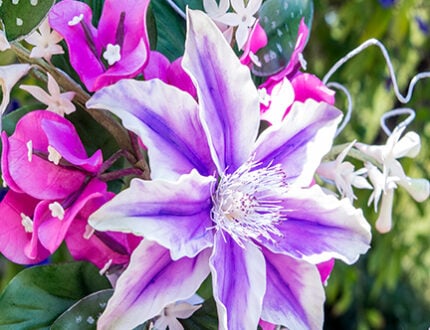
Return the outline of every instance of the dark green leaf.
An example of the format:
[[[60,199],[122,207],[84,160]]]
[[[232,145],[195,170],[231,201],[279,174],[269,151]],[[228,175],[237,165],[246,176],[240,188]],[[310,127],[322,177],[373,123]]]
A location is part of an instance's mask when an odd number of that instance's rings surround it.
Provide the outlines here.
[[[53,0],[2,0],[0,6],[0,19],[2,20],[7,38],[10,41],[24,38],[32,32],[42,21],[46,16],[49,10],[53,5],[55,1]]]
[[[89,295],[80,300],[63,313],[52,325],[50,329],[53,330],[87,330],[96,329],[96,323],[99,317],[104,310],[108,301],[113,293],[113,289],[108,289],[99,291]]]
[[[110,284],[106,278],[99,275],[97,268],[89,263],[80,262],[59,264],[28,268],[19,273],[9,284],[0,297],[0,330],[40,329],[49,329],[49,327],[62,313],[79,300],[91,293],[105,289],[110,288]]]
[[[92,20],[93,25],[96,26],[97,26],[101,16],[102,10],[103,8],[104,0],[84,0],[82,1],[89,5],[92,10],[93,15]]]
[[[41,104],[33,104],[31,105],[27,105],[20,108],[9,113],[2,118],[2,129],[9,135],[13,134],[14,131],[17,123],[24,115],[34,110],[46,108],[46,106]]]
[[[256,55],[261,63],[261,66],[253,66],[252,71],[256,76],[270,76],[282,70],[288,63],[295,46],[296,42],[299,24],[304,16],[305,22],[310,29],[313,16],[313,0],[267,0],[260,8],[259,13],[260,23],[267,35],[268,39],[268,44],[262,49],[258,51]]]
[[[183,55],[184,51],[185,33],[185,20],[181,17],[163,0],[157,0],[155,1],[151,1],[150,7],[156,20],[157,38],[157,45],[156,50],[162,53],[171,61]]]

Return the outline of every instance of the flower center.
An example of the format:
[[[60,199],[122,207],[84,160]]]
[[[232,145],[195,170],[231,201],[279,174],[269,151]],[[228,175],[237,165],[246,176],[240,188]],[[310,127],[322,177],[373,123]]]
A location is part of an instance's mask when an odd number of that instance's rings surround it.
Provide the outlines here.
[[[276,225],[285,218],[282,212],[281,197],[287,190],[286,175],[279,164],[272,166],[260,167],[261,165],[250,160],[237,169],[234,173],[222,175],[217,188],[212,197],[213,201],[213,206],[211,212],[212,219],[216,224],[217,229],[227,232],[237,242],[239,246],[244,247],[244,242],[261,236],[272,241],[277,237],[283,236],[276,226]]]

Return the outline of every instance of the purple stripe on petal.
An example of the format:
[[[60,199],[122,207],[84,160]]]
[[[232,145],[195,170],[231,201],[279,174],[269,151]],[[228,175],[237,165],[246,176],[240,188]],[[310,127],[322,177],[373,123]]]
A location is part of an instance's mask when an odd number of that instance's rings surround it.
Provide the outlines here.
[[[172,258],[176,260],[184,256],[192,257],[213,244],[213,236],[212,231],[207,229],[214,225],[210,217],[210,211],[212,206],[211,197],[211,187],[214,178],[201,176],[194,171],[181,177],[178,182],[172,182],[159,180],[147,181],[136,179],[132,181],[130,187],[119,194],[93,214],[89,220],[92,226],[98,230],[105,231],[113,231],[130,232],[155,241],[159,244],[171,250]]]
[[[281,124],[272,126],[262,133],[258,140],[255,151],[256,155],[256,160],[262,161],[262,167],[270,163],[281,163],[290,181],[299,186],[308,186],[311,182],[312,178],[324,155],[330,150],[337,125],[341,118],[341,112],[335,108],[325,103],[318,103],[312,100],[308,100],[304,103],[296,102],[289,113]]]
[[[299,330],[318,329],[322,329],[323,321],[323,316],[324,292],[316,266],[287,256],[274,254],[264,249],[263,252],[266,260],[267,278],[267,288],[263,303],[262,319],[268,322],[285,326],[289,329]]]
[[[219,30],[209,18],[201,12],[188,10],[188,29],[184,56],[182,62],[184,69],[190,76],[196,86],[199,101],[202,120],[205,130],[211,143],[212,153],[220,172],[224,171],[227,167],[231,172],[248,159],[258,132],[259,124],[259,107],[258,94],[247,67],[243,66]]]
[[[125,127],[139,135],[143,142],[148,148],[150,163],[155,165],[151,167],[153,179],[160,177],[168,179],[176,178],[182,174],[188,173],[195,168],[203,175],[212,175],[215,171],[215,167],[212,161],[207,141],[199,120],[197,104],[189,94],[155,79],[148,81],[123,80],[112,86],[105,88],[94,94],[92,98],[88,101],[87,106],[93,108],[100,108],[109,110],[121,118]]]
[[[263,238],[259,239],[260,243],[273,252],[285,254],[314,263],[324,262],[332,258],[338,258],[349,264],[355,262],[360,254],[364,254],[369,248],[371,238],[370,227],[363,216],[362,211],[353,207],[347,199],[339,200],[333,196],[327,195],[317,185],[307,189],[292,189],[284,198],[283,205],[285,212],[286,220],[282,221],[277,227],[282,234],[282,238],[275,238],[276,242],[269,241]]]
[[[117,283],[114,294],[109,301],[105,311],[99,319],[98,324],[98,329],[132,329],[161,313],[163,308],[172,303],[189,298],[195,293],[203,281],[209,274],[208,262],[210,250],[203,251],[195,258],[183,258],[176,261],[171,261],[169,251],[151,241],[144,239],[132,254],[129,266],[120,277]]]
[[[210,259],[210,263],[213,280],[213,293],[217,306],[219,321],[219,329],[256,329],[260,318],[263,297],[266,288],[265,267],[265,262],[260,249],[251,243],[244,242],[245,248],[241,248],[227,233],[216,232],[213,253]]]

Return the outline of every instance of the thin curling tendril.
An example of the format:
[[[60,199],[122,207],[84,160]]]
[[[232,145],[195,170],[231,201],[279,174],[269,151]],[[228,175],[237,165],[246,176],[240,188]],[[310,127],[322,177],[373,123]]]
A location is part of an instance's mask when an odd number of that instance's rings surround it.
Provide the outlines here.
[[[352,111],[352,99],[348,89],[339,83],[333,82],[328,83],[329,80],[337,70],[347,62],[370,46],[377,46],[380,50],[386,62],[395,94],[399,102],[405,104],[409,102],[412,96],[415,85],[420,79],[430,78],[430,72],[421,72],[415,75],[410,81],[406,96],[403,96],[399,90],[396,76],[391,59],[386,48],[379,40],[373,38],[366,41],[356,48],[351,51],[335,63],[322,79],[323,83],[330,87],[338,89],[346,94],[348,101],[348,107],[347,112],[343,121],[336,133],[336,137],[342,131],[350,120]],[[391,117],[407,114],[410,116],[399,124],[397,126],[401,127],[409,125],[415,117],[415,111],[410,108],[396,108],[384,114],[381,118],[381,127],[387,135],[391,135],[392,132],[389,130],[386,124],[386,120]]]

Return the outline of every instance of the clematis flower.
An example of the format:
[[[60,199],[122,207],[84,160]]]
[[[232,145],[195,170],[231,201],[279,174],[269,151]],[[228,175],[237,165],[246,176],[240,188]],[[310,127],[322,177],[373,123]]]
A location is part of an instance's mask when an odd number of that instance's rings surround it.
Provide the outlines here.
[[[71,64],[89,91],[94,91],[124,78],[134,77],[140,73],[147,62],[149,51],[149,43],[146,28],[146,11],[150,0],[126,1],[106,0],[103,9],[97,29],[92,24],[92,12],[89,6],[82,2],[73,0],[65,0],[58,3],[50,10],[49,21],[51,25],[65,40],[68,46]]]
[[[0,105],[0,120],[9,103],[10,99],[10,94],[11,90],[16,83],[27,73],[31,66],[27,64],[11,64],[13,65],[0,66],[0,82],[2,93],[2,100]],[[1,119],[0,122],[0,132],[2,128]]]
[[[69,114],[75,111],[76,109],[72,102],[71,102],[76,93],[70,92],[61,93],[59,86],[53,77],[48,73],[48,88],[49,94],[47,93],[41,88],[37,86],[27,85],[21,85],[20,88],[30,93],[34,97],[41,102],[47,105],[48,107],[46,110],[54,112],[62,116]]]
[[[51,61],[52,55],[63,54],[64,52],[63,48],[58,44],[63,38],[55,31],[51,31],[51,28],[49,24],[48,19],[45,19],[38,28],[38,31],[34,31],[30,36],[25,39],[25,41],[34,46],[31,51],[30,56],[32,58],[43,58],[49,62]]]
[[[210,271],[212,275],[214,299],[217,305],[220,329],[256,329],[260,319],[294,329],[322,328],[324,294],[320,275],[315,265],[336,257],[350,264],[369,248],[370,229],[360,210],[355,209],[346,198],[341,201],[325,194],[318,185],[309,186],[323,155],[329,150],[341,112],[330,105],[311,101],[296,103],[282,125],[271,126],[257,138],[260,121],[258,95],[247,67],[242,65],[217,28],[202,12],[189,10],[185,53],[182,64],[196,86],[199,104],[188,94],[158,80],[142,81],[124,80],[95,93],[87,103],[87,107],[108,109],[121,118],[125,126],[140,136],[148,149],[153,181],[132,180],[130,186],[104,205],[90,217],[89,222],[96,229],[129,232],[146,237],[133,253],[129,266],[118,280],[115,291],[98,323],[99,328],[132,328],[160,314],[164,306],[192,296]]]

